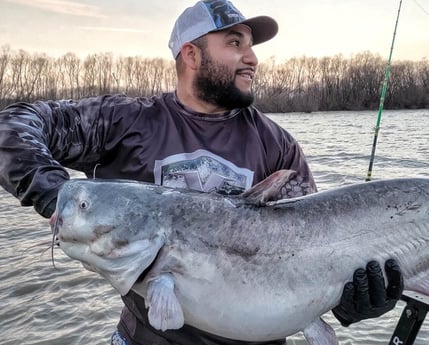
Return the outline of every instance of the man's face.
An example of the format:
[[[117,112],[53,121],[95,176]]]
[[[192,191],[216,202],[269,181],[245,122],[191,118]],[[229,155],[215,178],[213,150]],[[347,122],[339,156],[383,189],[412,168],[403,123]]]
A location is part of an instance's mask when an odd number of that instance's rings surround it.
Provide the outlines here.
[[[252,84],[254,75],[258,61],[252,49],[252,37],[250,28],[244,25],[237,25],[228,30],[208,34],[206,38],[207,47],[201,49],[201,57],[200,66],[194,82],[194,86],[199,97],[203,100],[209,103],[220,106],[228,110],[246,107],[252,104],[254,98],[252,90]]]

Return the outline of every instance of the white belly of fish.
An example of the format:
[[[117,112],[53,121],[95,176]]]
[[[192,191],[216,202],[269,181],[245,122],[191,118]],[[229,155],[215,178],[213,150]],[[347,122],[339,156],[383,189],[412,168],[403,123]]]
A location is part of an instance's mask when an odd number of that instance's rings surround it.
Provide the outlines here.
[[[345,281],[350,278],[344,274],[333,280],[334,272],[321,275],[308,270],[308,265],[303,265],[303,257],[294,257],[287,261],[275,259],[271,256],[262,257],[244,258],[234,255],[227,255],[219,250],[206,253],[196,253],[188,250],[171,251],[161,259],[143,283],[137,284],[132,288],[147,299],[147,287],[152,277],[168,271],[174,282],[174,293],[183,311],[185,323],[202,330],[222,337],[246,341],[265,341],[281,339],[302,330],[304,326],[311,324],[323,314],[337,304]],[[317,261],[317,255],[312,254],[312,259]]]

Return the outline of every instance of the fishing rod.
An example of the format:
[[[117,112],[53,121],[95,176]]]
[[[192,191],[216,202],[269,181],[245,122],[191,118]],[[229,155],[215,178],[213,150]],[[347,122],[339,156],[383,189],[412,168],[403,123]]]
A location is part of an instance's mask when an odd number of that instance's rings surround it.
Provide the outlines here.
[[[396,34],[400,13],[402,2],[402,0],[400,0],[396,21],[393,36],[391,47],[387,65],[385,71],[384,79],[382,89],[380,101],[379,106],[378,115],[375,129],[372,149],[366,181],[371,181],[372,171],[373,167],[378,136],[380,129],[381,118],[384,105],[384,103],[387,87],[387,83],[390,71],[391,66],[391,62],[394,45]]]
[[[429,310],[429,300],[426,296],[414,294],[412,297],[404,293],[400,298],[407,303],[407,304],[394,331],[388,345],[413,345],[419,331]],[[377,141],[380,127],[382,111],[384,106],[384,101],[387,88],[387,83],[390,71],[391,64],[391,60],[400,13],[402,2],[402,0],[400,0],[393,36],[389,57],[385,72],[377,120],[374,134],[374,138],[371,156],[366,181],[370,181],[371,177],[374,160]]]

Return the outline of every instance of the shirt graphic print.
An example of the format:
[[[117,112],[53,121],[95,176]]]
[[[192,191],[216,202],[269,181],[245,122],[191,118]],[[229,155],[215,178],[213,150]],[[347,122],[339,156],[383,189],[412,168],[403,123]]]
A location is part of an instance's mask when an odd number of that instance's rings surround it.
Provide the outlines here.
[[[198,150],[191,153],[182,153],[173,155],[161,160],[155,160],[154,172],[155,184],[173,188],[183,188],[206,192],[211,192],[215,191],[228,194],[237,194],[242,192],[252,186],[254,172],[248,169],[238,167],[231,162],[206,150]]]

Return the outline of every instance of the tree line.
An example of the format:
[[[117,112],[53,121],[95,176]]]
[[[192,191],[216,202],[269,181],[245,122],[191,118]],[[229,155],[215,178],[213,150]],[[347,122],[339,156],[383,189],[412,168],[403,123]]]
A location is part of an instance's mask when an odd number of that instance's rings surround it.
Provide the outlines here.
[[[176,83],[176,73],[173,61],[159,58],[128,57],[114,57],[112,53],[91,54],[82,59],[72,52],[57,58],[50,57],[45,54],[29,53],[23,50],[15,51],[4,45],[0,51],[0,108],[17,101],[32,102],[38,100],[63,99],[75,99],[109,93],[124,93],[130,96],[151,96],[174,90]],[[273,58],[259,64],[257,73],[254,81],[255,103],[264,112],[310,112],[314,111],[378,109],[387,61],[379,56],[366,51],[349,57],[341,55],[319,58],[303,56],[278,62]],[[388,109],[421,108],[429,108],[429,60],[423,59],[419,61],[394,61],[391,67],[384,107]]]

